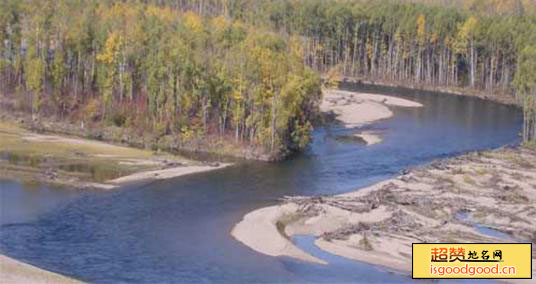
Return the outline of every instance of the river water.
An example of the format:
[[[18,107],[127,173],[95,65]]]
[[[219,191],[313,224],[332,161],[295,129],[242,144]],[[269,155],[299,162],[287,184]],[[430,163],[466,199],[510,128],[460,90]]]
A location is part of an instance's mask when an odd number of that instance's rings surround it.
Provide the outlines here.
[[[354,190],[396,175],[402,169],[470,151],[486,149],[519,142],[518,134],[521,128],[522,117],[518,109],[474,98],[419,91],[370,86],[344,85],[345,89],[372,92],[399,96],[421,102],[424,108],[394,108],[395,116],[366,127],[382,132],[384,143],[368,146],[337,141],[333,137],[352,132],[334,125],[316,129],[313,142],[309,150],[287,161],[279,163],[245,162],[221,170],[176,178],[138,187],[131,187],[109,192],[93,192],[54,188],[41,185],[31,186],[9,181],[0,181],[1,206],[0,225],[0,252],[39,267],[92,282],[105,283],[135,282],[140,283],[262,283],[286,282],[301,283],[412,282],[410,277],[395,274],[378,267],[318,252],[307,237],[297,236],[294,240],[300,246],[328,261],[330,265],[316,265],[282,257],[269,257],[255,252],[233,239],[228,232],[248,211],[276,203],[278,198],[287,195],[337,194]]]

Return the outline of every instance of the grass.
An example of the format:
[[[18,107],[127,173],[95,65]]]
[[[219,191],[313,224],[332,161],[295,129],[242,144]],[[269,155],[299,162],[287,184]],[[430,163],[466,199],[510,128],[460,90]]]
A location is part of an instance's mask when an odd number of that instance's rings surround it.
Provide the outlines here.
[[[535,167],[530,163],[530,162],[525,159],[521,157],[515,156],[511,161],[517,165],[521,167],[527,169],[531,169]]]
[[[528,161],[522,157],[521,157],[518,155],[512,153],[508,153],[504,155],[504,159],[522,168],[526,169],[530,169],[534,168],[534,165],[533,165]]]
[[[486,169],[482,168],[476,168],[475,171],[476,174],[480,176],[482,176],[488,173],[488,171]]]
[[[121,163],[128,160],[143,161],[158,157],[162,159],[177,160],[177,157],[165,154],[157,155],[150,151],[107,144],[96,141],[60,136],[59,139],[47,140],[13,124],[0,122],[0,161],[7,170],[7,166],[14,166],[38,169],[42,172],[53,169],[60,175],[66,175],[72,177],[77,177],[83,180],[101,182],[143,170],[157,169],[155,165],[135,165]]]
[[[464,175],[463,178],[464,182],[471,185],[475,185],[476,183],[474,179],[467,175]]]
[[[373,247],[367,237],[366,234],[364,234],[362,239],[359,241],[359,245],[365,250],[369,251],[373,250]]]
[[[301,218],[298,214],[287,214],[282,216],[276,222],[276,227],[279,233],[285,238],[290,240],[290,237],[286,234],[285,229],[287,225],[297,221]]]
[[[150,151],[107,144],[95,141],[80,139],[89,143],[68,143],[60,141],[42,141],[23,139],[33,134],[16,126],[0,122],[0,149],[4,149],[13,152],[21,152],[27,155],[56,155],[64,157],[72,157],[76,155],[76,152],[83,153],[90,155],[114,155],[129,158],[151,158],[154,154]]]
[[[531,142],[526,142],[522,145],[525,147],[532,150],[536,150],[536,141],[529,141]]]
[[[479,152],[479,155],[485,158],[491,159],[496,158],[496,154],[491,151],[488,151],[484,152]]]

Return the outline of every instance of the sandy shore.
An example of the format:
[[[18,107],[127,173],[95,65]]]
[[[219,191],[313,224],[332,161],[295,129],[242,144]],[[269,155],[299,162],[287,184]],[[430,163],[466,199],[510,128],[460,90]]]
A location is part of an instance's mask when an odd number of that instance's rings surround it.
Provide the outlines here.
[[[289,256],[317,263],[324,263],[324,261],[314,257],[294,246],[286,234],[307,233],[299,230],[291,219],[295,217],[296,207],[292,204],[281,205],[260,209],[247,214],[242,221],[235,226],[231,233],[236,239],[248,246],[262,253],[273,256]],[[388,106],[405,107],[423,107],[420,103],[404,99],[381,95],[351,92],[331,89],[324,91],[323,100],[320,106],[322,112],[334,114],[337,121],[349,128],[363,126],[378,120],[391,117],[393,113]],[[375,131],[363,131],[354,135],[369,145],[380,143],[382,138]],[[343,217],[335,219],[318,221],[329,228],[336,228],[341,224],[337,221]],[[280,232],[283,227],[288,231]],[[373,213],[369,218],[376,218]]]
[[[408,100],[400,98],[382,95],[344,91],[338,90],[330,89],[323,92],[323,100],[320,106],[322,112],[333,115],[336,120],[345,127],[350,128],[358,128],[378,120],[385,119],[392,117],[393,113],[389,107],[422,107],[422,104]],[[377,133],[373,131],[361,131],[363,132],[352,134],[363,141],[368,145],[378,144],[382,141],[381,136]]]
[[[422,107],[422,104],[408,100],[400,98],[382,95],[344,91],[331,89],[323,92],[323,100],[320,106],[321,111],[328,113],[332,112],[337,120],[347,127],[359,127],[375,121],[388,118],[393,116],[393,112],[389,109],[389,106],[400,107]]]
[[[11,284],[26,284],[33,283],[31,284],[46,283],[83,283],[83,282],[58,274],[44,270],[28,264],[20,262],[3,255],[0,255],[0,283]]]
[[[289,242],[274,235],[292,236],[297,233],[317,236],[315,243],[319,248],[340,256],[386,267],[395,271],[411,273],[411,243],[416,242],[536,242],[536,151],[527,149],[501,149],[493,151],[469,154],[406,171],[400,176],[351,193],[328,197],[290,197],[282,204],[270,207],[271,216],[284,216],[284,223],[273,219],[268,222],[259,222],[258,218],[263,218],[262,209],[248,214],[235,228],[232,233],[235,238],[259,252],[293,257],[308,261],[308,257],[289,248]],[[252,241],[259,231],[263,232],[263,241],[252,245]],[[536,257],[536,248],[533,248],[533,257]],[[278,224],[278,228],[266,228]],[[532,273],[536,273],[535,265]]]
[[[77,188],[89,188],[107,190],[113,189],[125,184],[148,180],[165,179],[223,168],[230,164],[212,163],[204,163],[187,159],[183,157],[161,152],[156,152],[111,144],[94,140],[57,135],[48,135],[33,133],[14,124],[0,122],[0,149],[7,158],[0,159],[0,176],[6,178],[16,178],[24,181],[35,182],[35,181],[60,185]]]
[[[115,179],[109,181],[107,182],[116,185],[121,185],[135,182],[151,180],[166,179],[197,173],[209,171],[223,168],[228,166],[231,164],[217,163],[213,165],[201,166],[202,165],[196,166],[197,165],[175,167],[166,169],[158,170],[146,171],[135,173],[131,175],[125,176]]]
[[[133,157],[127,158],[121,155],[122,152],[137,151],[128,147],[113,145],[108,143],[86,139],[65,137],[54,135],[44,135],[33,133],[29,133],[22,138],[26,141],[45,142],[58,144],[81,145],[90,146],[97,149],[106,149],[104,152],[112,151],[118,155],[100,154],[94,154],[94,156],[104,159],[119,159],[119,164],[124,165],[133,166],[159,167],[163,169],[141,171],[128,175],[106,181],[102,183],[88,182],[85,186],[106,189],[111,189],[126,184],[149,180],[166,179],[223,168],[231,164],[214,163],[210,165],[203,165],[180,158],[178,159],[168,154],[167,159],[161,158],[157,159],[143,150],[140,150],[139,157]],[[177,167],[162,168],[168,164],[181,164]]]
[[[233,229],[231,234],[241,242],[255,250],[271,256],[290,256],[314,263],[326,264],[326,262],[315,257],[307,253],[295,246],[293,244],[284,232],[279,232],[280,229],[285,227],[290,220],[286,220],[286,217],[294,213],[297,208],[292,205],[282,207],[277,206],[268,207],[253,211],[245,216],[242,222],[238,223]]]

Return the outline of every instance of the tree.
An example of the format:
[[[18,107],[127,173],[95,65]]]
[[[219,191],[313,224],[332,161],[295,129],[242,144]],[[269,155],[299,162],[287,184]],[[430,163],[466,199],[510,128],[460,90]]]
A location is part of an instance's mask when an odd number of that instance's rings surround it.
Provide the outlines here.
[[[478,21],[475,16],[470,16],[460,27],[458,32],[456,44],[457,51],[465,57],[469,52],[470,78],[470,87],[474,88],[475,86],[476,67],[477,63],[476,60],[478,56],[476,53],[477,51],[475,47],[475,35],[478,23]]]
[[[110,107],[111,102],[118,75],[118,66],[121,46],[122,44],[122,40],[120,36],[117,32],[110,32],[101,53],[97,54],[96,59],[103,64],[100,70],[99,87],[102,93],[103,103],[103,119],[106,114],[106,110]]]
[[[31,45],[29,49],[28,49],[24,67],[25,71],[26,84],[27,88],[32,94],[32,115],[38,115],[41,107],[44,87],[45,65],[41,58],[36,53],[36,49]]]
[[[517,89],[518,95],[523,104],[524,116],[523,139],[525,143],[536,141],[536,46],[527,46],[521,53],[518,60],[519,62],[519,67],[514,82]]]

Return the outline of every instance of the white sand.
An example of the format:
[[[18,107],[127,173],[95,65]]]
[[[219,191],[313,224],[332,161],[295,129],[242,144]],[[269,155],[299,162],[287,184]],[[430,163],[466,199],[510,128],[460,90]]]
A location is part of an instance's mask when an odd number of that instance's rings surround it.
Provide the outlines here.
[[[422,104],[408,100],[400,98],[382,95],[362,93],[344,91],[331,89],[324,91],[323,100],[320,106],[321,111],[326,112],[333,112],[341,123],[347,127],[359,127],[375,121],[392,117],[393,113],[388,106],[403,107],[422,107]]]
[[[411,271],[411,263],[404,259],[391,256],[386,258],[385,251],[380,252],[376,251],[369,251],[356,248],[349,246],[348,241],[342,241],[336,240],[329,242],[322,239],[317,239],[314,244],[321,249],[333,254],[345,257],[351,259],[365,262],[376,265],[382,266],[397,271],[402,272]],[[360,240],[355,240],[352,242],[356,243]],[[411,253],[410,249],[409,253]]]
[[[28,264],[15,260],[3,255],[0,255],[0,283],[4,284],[26,284],[57,283],[83,283],[83,282],[58,274],[44,270]]]
[[[132,174],[132,175],[125,176],[109,181],[109,183],[114,184],[122,184],[140,181],[146,180],[150,180],[167,179],[185,175],[209,171],[223,168],[231,165],[222,163],[217,166],[185,166],[175,167],[167,169],[159,170],[146,171]]]
[[[255,210],[249,213],[232,229],[231,234],[234,238],[256,251],[271,256],[285,256],[292,257],[306,261],[317,263],[325,263],[325,261],[319,259],[305,252],[297,247],[286,237],[281,234],[278,229],[276,223],[286,217],[296,213],[297,206],[291,203],[263,208]],[[296,234],[307,234],[317,236],[323,232],[330,231],[349,223],[349,219],[353,223],[357,223],[361,221],[379,221],[389,216],[384,207],[380,207],[365,214],[358,214],[352,213],[331,207],[325,207],[327,212],[317,218],[314,217],[306,220],[306,223],[292,222],[285,224],[285,233],[289,236]],[[387,182],[377,184],[368,188],[350,193],[352,195],[363,195],[380,187]]]
[[[305,252],[297,247],[285,236],[279,232],[276,223],[288,213],[295,212],[296,208],[294,205],[281,205],[279,206],[273,206],[255,210],[244,216],[243,220],[234,226],[231,233],[235,238],[247,246],[261,253],[272,256],[288,256],[315,263],[326,264],[323,260],[317,258]]]

